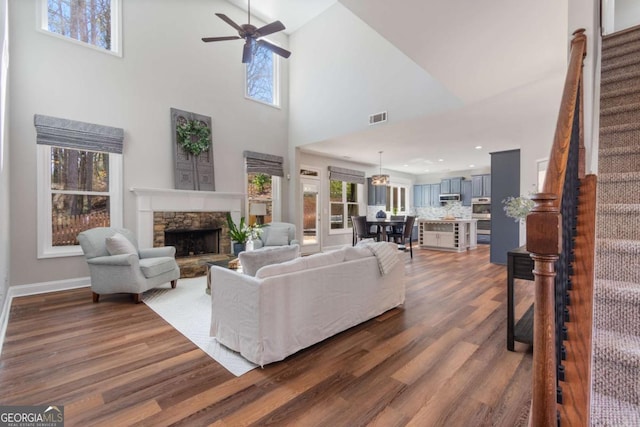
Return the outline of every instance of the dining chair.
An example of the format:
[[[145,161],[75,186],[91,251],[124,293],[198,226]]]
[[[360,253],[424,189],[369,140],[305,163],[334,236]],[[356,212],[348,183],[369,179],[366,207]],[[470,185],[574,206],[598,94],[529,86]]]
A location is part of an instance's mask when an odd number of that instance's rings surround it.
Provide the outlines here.
[[[359,239],[360,240],[370,238],[374,238],[378,240],[378,232],[372,232],[367,226],[366,216],[352,216],[353,231],[353,235],[352,244],[355,245]]]
[[[403,226],[403,230],[401,235],[395,235],[394,242],[398,243],[398,249],[405,250],[406,252],[406,245],[407,239],[409,242],[409,249],[411,257],[413,259],[412,244],[412,235],[413,227],[415,220],[415,216],[406,216],[405,221]]]
[[[404,224],[396,224],[387,226],[386,233],[387,237],[387,241],[389,241],[401,238],[404,228]],[[406,216],[402,215],[391,215],[389,219],[392,221],[404,221]]]

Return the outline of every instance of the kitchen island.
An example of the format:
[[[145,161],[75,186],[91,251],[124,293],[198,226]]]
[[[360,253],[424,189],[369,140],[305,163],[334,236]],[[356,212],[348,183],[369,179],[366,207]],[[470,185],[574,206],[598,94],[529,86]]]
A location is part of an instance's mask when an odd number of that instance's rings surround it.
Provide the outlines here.
[[[466,219],[456,218],[454,219],[418,219],[418,240],[420,248],[462,252],[468,250],[477,248],[477,219]]]

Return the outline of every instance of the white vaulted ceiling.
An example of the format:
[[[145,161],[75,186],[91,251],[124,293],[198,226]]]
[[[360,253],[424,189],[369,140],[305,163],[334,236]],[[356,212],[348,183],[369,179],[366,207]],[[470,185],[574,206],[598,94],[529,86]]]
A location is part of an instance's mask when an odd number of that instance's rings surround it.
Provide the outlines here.
[[[292,31],[292,46],[296,46],[296,36],[320,21],[329,33],[315,41],[301,37],[308,44],[297,46],[290,61],[304,61],[305,45],[313,52],[322,51],[324,39],[331,40],[337,55],[349,49],[350,38],[340,36],[347,19],[329,23],[321,21],[323,16],[341,16],[350,12],[376,35],[369,40],[383,39],[398,51],[398,55],[387,55],[401,62],[411,61],[425,74],[420,79],[419,96],[428,104],[415,109],[414,116],[401,109],[393,95],[406,93],[400,85],[409,78],[395,74],[388,98],[381,96],[380,104],[369,100],[369,105],[388,105],[390,122],[372,127],[365,124],[340,125],[340,121],[354,111],[364,119],[373,112],[356,103],[363,97],[361,92],[346,93],[343,102],[354,104],[351,110],[319,105],[315,114],[333,124],[319,123],[322,132],[296,132],[297,108],[304,108],[304,103],[295,101],[296,79],[292,76],[291,126],[293,130],[293,144],[304,150],[336,158],[345,158],[374,165],[378,163],[378,150],[385,149],[384,168],[415,174],[435,173],[486,167],[490,164],[489,152],[516,148],[534,142],[550,145],[564,77],[568,47],[568,0],[448,0],[404,0],[393,2],[386,0],[339,0],[338,4],[331,0],[254,0],[251,5],[256,14],[265,12],[261,19],[268,21],[279,19]],[[369,47],[355,45],[352,54],[366,56]],[[314,125],[302,120],[300,126],[308,129]],[[405,64],[397,70],[412,69]],[[242,0],[228,0],[239,5]],[[377,86],[370,93],[377,94]],[[484,149],[474,150],[480,144]]]

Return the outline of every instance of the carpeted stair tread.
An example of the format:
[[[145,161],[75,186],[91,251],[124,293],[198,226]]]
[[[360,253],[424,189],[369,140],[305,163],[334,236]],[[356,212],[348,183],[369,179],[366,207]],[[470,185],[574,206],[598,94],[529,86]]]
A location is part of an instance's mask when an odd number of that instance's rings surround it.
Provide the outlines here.
[[[637,215],[640,219],[640,204],[619,204],[607,203],[603,203],[598,206],[598,214],[608,214],[629,215],[633,216]]]
[[[640,305],[640,284],[630,282],[614,281],[603,279],[596,279],[594,283],[594,304],[596,308],[594,318],[594,327],[619,333],[627,333],[636,335],[640,334],[640,330],[637,330],[637,325],[640,324],[640,310],[637,309]]]
[[[632,171],[634,172],[608,173],[600,173],[599,177],[598,200],[603,203],[624,204],[640,204],[640,172]]]
[[[640,69],[636,69],[632,71],[623,72],[619,73],[616,72],[608,73],[606,77],[602,77],[601,82],[601,86],[605,87],[613,85],[613,84],[629,80],[636,81],[640,76]]]
[[[636,405],[640,404],[640,336],[594,328],[593,340],[594,344],[593,358],[594,362],[594,374],[593,383],[595,391],[632,403]]]
[[[616,281],[633,282],[640,283],[640,265],[639,261],[640,253],[640,241],[636,240],[629,240],[610,238],[602,238],[598,237],[596,240],[596,278]]]
[[[640,184],[640,171],[635,172],[604,173],[600,174],[599,179],[601,183],[614,182],[619,182],[638,181]]]
[[[609,50],[622,45],[636,42],[640,42],[640,26],[636,26],[611,34],[602,36],[602,50]]]
[[[634,145],[599,149],[599,159],[598,166],[600,174],[618,172],[629,172],[640,171],[640,144]]]
[[[640,406],[597,392],[592,392],[591,421],[591,426],[636,426],[640,425]]]
[[[600,118],[600,126],[605,127],[615,125],[622,123],[636,123],[640,122],[640,102],[631,103],[629,102],[621,102],[601,109]]]
[[[629,132],[636,131],[640,130],[640,123],[628,123],[624,124],[620,124],[600,128],[600,135],[606,135],[619,132]]]
[[[634,111],[638,112],[640,109],[640,101],[635,103],[629,103],[620,105],[612,106],[607,108],[601,109],[601,116],[609,116],[622,114],[630,111]]]
[[[628,253],[634,255],[640,255],[640,241],[608,238],[609,239],[598,239],[598,251],[614,251],[624,253]],[[640,266],[640,263],[637,265]]]
[[[640,49],[639,47],[637,54],[621,56],[613,58],[609,60],[602,64],[601,68],[601,72],[605,72],[608,74],[617,70],[629,68],[640,65]]]
[[[601,90],[601,110],[612,107],[637,102],[640,97],[640,82],[622,82],[615,85]]]
[[[621,43],[615,46],[603,46],[602,57],[602,64],[606,64],[608,60],[609,61],[616,58],[629,55],[632,55],[640,49],[638,41],[628,41],[630,42]]]
[[[601,203],[598,208],[596,232],[597,238],[604,238],[628,240],[640,240],[640,204],[617,204]]]
[[[600,128],[600,139],[599,146],[603,148],[608,148],[624,146],[631,146],[640,145],[640,123],[628,123],[626,124],[615,125]]]

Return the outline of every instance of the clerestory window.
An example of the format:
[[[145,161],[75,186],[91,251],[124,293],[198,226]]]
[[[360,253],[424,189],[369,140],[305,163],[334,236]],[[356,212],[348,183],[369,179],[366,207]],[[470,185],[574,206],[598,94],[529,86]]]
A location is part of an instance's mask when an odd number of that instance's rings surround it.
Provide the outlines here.
[[[120,55],[121,50],[120,21],[121,0],[40,0],[40,29],[46,33],[61,37],[74,42]]]
[[[254,53],[252,62],[246,64],[246,96],[251,99],[271,105],[275,106],[279,106],[279,60],[277,56],[269,50],[256,43],[254,49]]]

